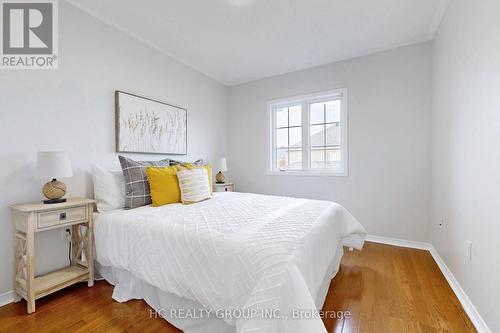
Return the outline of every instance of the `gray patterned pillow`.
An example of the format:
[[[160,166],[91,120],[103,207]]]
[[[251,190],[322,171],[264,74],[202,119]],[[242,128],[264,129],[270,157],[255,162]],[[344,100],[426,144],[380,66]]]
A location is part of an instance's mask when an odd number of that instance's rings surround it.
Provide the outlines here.
[[[170,160],[170,166],[181,165],[183,165],[188,162],[173,160]],[[193,162],[189,162],[197,166],[201,166],[204,165],[204,161],[203,159],[199,159]]]
[[[169,166],[169,159],[165,159],[158,161],[136,161],[122,156],[118,156],[122,169],[125,180],[125,209],[131,209],[151,204],[150,188],[147,177],[146,171],[147,167],[154,166]]]

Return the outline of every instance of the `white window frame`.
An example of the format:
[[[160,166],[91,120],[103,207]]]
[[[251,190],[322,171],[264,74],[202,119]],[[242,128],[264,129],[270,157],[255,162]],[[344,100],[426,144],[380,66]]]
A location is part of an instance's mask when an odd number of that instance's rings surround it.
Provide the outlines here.
[[[328,91],[311,94],[273,100],[267,103],[267,115],[268,137],[267,143],[268,147],[267,170],[267,175],[312,176],[348,176],[348,88],[342,88]],[[309,121],[310,112],[309,108],[311,104],[324,101],[332,100],[333,99],[341,99],[341,107],[340,122],[342,126],[341,135],[341,166],[337,168],[313,169],[310,168],[310,153],[311,149],[310,144],[310,119]],[[281,170],[276,168],[276,149],[275,110],[281,108],[299,104],[302,106],[302,159],[303,169],[297,170]]]

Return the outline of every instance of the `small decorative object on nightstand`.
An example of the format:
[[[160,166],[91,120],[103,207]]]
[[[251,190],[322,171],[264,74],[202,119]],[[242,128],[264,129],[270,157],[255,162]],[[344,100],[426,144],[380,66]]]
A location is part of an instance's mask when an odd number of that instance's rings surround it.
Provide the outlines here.
[[[213,184],[213,191],[216,192],[234,192],[235,190],[235,184],[230,182],[225,183],[221,184],[217,183]]]
[[[94,286],[93,223],[93,214],[94,200],[79,198],[74,198],[62,203],[47,205],[39,202],[34,203],[11,205],[14,235],[14,252],[15,272],[14,281],[15,303],[23,297],[27,302],[27,312],[32,314],[35,310],[35,300],[78,282],[88,280],[88,287]],[[72,249],[70,266],[44,275],[35,277],[35,233],[43,231],[62,227],[71,229],[71,243]]]
[[[227,170],[227,165],[226,158],[222,158],[220,159],[219,168],[220,166],[219,171],[216,175],[216,183],[219,184],[224,184],[225,182],[225,177],[222,172],[228,171]]]
[[[42,192],[47,199],[43,201],[46,204],[52,204],[64,202],[67,200],[62,198],[66,192],[66,185],[62,182],[57,180],[56,178],[65,178],[72,177],[72,172],[71,163],[68,154],[65,152],[39,152],[38,155],[37,162],[38,176],[43,179],[52,179],[43,186]]]

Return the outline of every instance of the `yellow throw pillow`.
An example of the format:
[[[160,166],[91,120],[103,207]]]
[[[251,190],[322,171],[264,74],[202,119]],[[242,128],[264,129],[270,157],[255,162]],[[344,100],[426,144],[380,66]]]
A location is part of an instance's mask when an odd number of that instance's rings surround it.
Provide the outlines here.
[[[168,204],[181,202],[181,194],[178,179],[176,173],[178,172],[174,166],[168,167],[150,167],[146,169],[146,171],[151,192],[152,205],[156,207]]]
[[[198,166],[192,163],[184,163],[183,166],[187,169],[191,170],[197,168],[203,168],[207,170],[208,179],[209,183],[210,190],[211,194],[213,190],[213,183],[212,185],[213,179],[212,170],[212,166],[209,164]]]
[[[191,169],[178,167],[177,173],[181,194],[181,199],[183,204],[190,204],[206,200],[211,198],[211,192],[209,186],[209,182],[207,177],[205,168],[195,168]]]

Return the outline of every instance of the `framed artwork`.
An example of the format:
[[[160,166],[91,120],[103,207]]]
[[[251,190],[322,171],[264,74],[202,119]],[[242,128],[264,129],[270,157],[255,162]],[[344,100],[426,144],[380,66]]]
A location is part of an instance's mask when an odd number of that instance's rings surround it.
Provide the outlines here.
[[[121,91],[115,91],[115,111],[116,151],[124,153],[172,154],[175,155],[187,155],[187,110],[183,108],[151,99]]]

